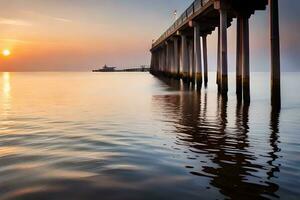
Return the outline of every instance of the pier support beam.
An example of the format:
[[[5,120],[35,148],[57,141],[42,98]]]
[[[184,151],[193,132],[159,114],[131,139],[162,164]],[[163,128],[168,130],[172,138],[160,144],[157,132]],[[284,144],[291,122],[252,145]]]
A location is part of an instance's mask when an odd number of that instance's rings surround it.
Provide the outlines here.
[[[171,77],[174,78],[175,76],[175,70],[176,72],[175,67],[174,65],[175,63],[174,64],[175,60],[174,56],[175,58],[174,51],[174,41],[172,40],[170,48],[171,54]]]
[[[173,75],[176,79],[179,75],[180,69],[179,61],[180,63],[179,52],[179,46],[178,44],[179,40],[176,36],[173,40],[174,44],[174,75]]]
[[[154,61],[154,70],[155,74],[157,74],[159,69],[158,58],[158,51],[155,51],[155,52],[154,56],[155,54]]]
[[[203,35],[205,36],[202,36],[203,54],[203,58],[204,70],[204,83],[205,87],[207,87],[208,79],[208,66],[207,51],[207,35]]]
[[[202,84],[202,65],[201,54],[200,37],[200,27],[198,23],[194,25],[194,56],[195,60],[193,74],[193,79],[197,81],[197,87],[200,88],[201,88]]]
[[[169,75],[167,74],[168,70],[168,47],[167,42],[165,42],[164,49],[164,70],[165,76]]]
[[[156,57],[157,69],[157,73],[159,73],[160,69],[160,53],[159,48],[156,53]]]
[[[173,41],[172,39],[169,43],[169,69],[170,67],[169,73],[170,77],[173,77],[174,71],[174,52]]]
[[[280,48],[279,23],[278,4],[278,0],[269,0],[270,10],[270,23],[271,51],[271,105],[275,107],[281,107],[281,90],[280,63]]]
[[[237,99],[238,101],[242,101],[242,65],[243,67],[242,58],[242,47],[243,43],[242,38],[242,19],[241,15],[238,15],[237,18],[237,27],[236,42],[237,46],[236,47],[236,91]]]
[[[217,68],[216,72],[217,70],[216,77],[216,82],[218,86],[218,91],[220,92],[221,85],[220,81],[221,83],[220,78],[221,71],[220,58],[220,26],[216,29],[218,29],[217,34],[217,38],[218,36],[217,41]]]
[[[189,51],[188,54],[189,60],[189,64],[188,81],[194,82],[194,73],[193,75],[195,67],[193,66],[195,66],[194,63],[194,42],[193,38],[191,39],[189,39],[188,43],[188,47]]]
[[[169,53],[168,58],[168,67],[169,71],[168,69],[168,74],[171,78],[172,72],[172,61],[173,63],[172,54],[172,41],[169,41],[168,44],[168,55]]]
[[[162,71],[162,51],[160,48],[158,51],[158,56],[159,70],[158,69],[160,75]]]
[[[178,77],[179,81],[182,77],[182,71],[183,73],[182,66],[182,45],[181,36],[178,42],[179,48],[178,47],[179,55],[178,53],[179,57],[179,64]]]
[[[183,35],[182,33],[181,38],[181,58],[182,56],[181,63],[181,70],[182,70],[180,74],[180,76],[181,76],[183,80],[187,80],[188,76],[188,66],[189,68],[188,63],[189,65],[188,60],[188,50],[187,39],[186,35]]]
[[[163,74],[164,72],[164,48],[162,47],[160,51],[160,73]]]
[[[151,53],[151,57],[150,68],[150,73],[154,72],[153,71],[154,63],[153,65],[154,60],[154,56],[152,51]]]
[[[170,72],[170,50],[169,52],[170,48],[170,45],[168,41],[167,40],[165,45],[166,51],[166,68],[165,70],[166,76],[169,76]]]
[[[165,46],[163,46],[162,53],[162,71],[163,75],[165,75],[166,69],[166,51]]]
[[[159,66],[158,55],[158,51],[156,51],[155,54],[155,73],[157,74],[159,70]]]
[[[242,62],[243,68],[242,72],[243,76],[243,96],[244,104],[249,104],[250,102],[250,78],[249,59],[249,16],[247,15],[243,15],[242,20],[242,44],[243,42],[242,49]]]
[[[228,71],[227,48],[227,9],[222,7],[219,11],[220,11],[220,55],[221,73],[221,93],[223,94],[227,94],[228,90]]]
[[[165,66],[165,57],[164,56],[165,52],[164,45],[161,50],[161,74],[164,74]]]

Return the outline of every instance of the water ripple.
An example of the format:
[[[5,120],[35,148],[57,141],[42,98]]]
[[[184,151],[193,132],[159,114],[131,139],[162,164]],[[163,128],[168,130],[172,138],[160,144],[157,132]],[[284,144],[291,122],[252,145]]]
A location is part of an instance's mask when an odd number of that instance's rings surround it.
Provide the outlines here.
[[[217,95],[215,90],[209,88],[200,92],[196,91],[173,80],[157,79],[145,74],[126,74],[98,76],[82,73],[66,75],[45,72],[42,76],[26,76],[17,73],[10,77],[10,96],[0,94],[0,200],[23,199],[93,199],[101,197],[105,199],[238,199],[297,199],[300,194],[297,188],[300,184],[299,157],[300,149],[299,124],[295,118],[300,110],[298,104],[289,106],[283,110],[269,109],[264,102],[253,99],[250,107],[236,102],[235,97],[229,94],[228,98],[223,98]],[[139,86],[127,83],[133,79],[139,81]],[[81,87],[74,87],[79,79]]]

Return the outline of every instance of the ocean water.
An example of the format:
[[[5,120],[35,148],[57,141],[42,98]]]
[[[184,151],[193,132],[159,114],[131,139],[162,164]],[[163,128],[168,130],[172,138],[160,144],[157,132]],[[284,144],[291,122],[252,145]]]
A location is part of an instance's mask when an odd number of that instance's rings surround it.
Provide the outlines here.
[[[269,73],[251,73],[251,106],[237,104],[235,93],[235,81],[234,74],[230,74],[228,100],[218,97],[215,81],[215,74],[210,73],[208,88],[198,92],[174,80],[159,79],[147,73],[81,73],[0,73],[0,200],[23,199],[185,199],[283,199],[295,200],[300,198],[300,73],[282,73],[282,110],[270,108],[270,89]]]

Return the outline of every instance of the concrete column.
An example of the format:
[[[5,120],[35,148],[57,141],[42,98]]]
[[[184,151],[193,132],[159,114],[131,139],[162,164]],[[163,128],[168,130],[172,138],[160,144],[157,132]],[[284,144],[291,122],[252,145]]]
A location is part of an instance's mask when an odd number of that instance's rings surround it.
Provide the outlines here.
[[[154,53],[154,73],[157,74],[158,69],[157,56],[157,49]]]
[[[162,50],[161,55],[161,64],[162,62],[161,67],[161,71],[163,75],[165,71],[165,50],[163,45],[161,52]]]
[[[194,81],[196,78],[197,83],[197,87],[201,88],[202,84],[202,65],[201,54],[200,37],[200,28],[199,24],[196,24],[194,27],[194,54],[195,62],[194,66],[193,75]]]
[[[221,72],[221,66],[220,62],[221,64],[220,59],[221,59],[220,56],[221,58],[220,53],[220,27],[218,27],[218,31],[217,35],[218,39],[217,50],[217,73],[216,82],[218,86],[218,90],[220,93],[221,87],[221,80],[220,76]]]
[[[182,68],[182,64],[181,66],[182,60],[182,52],[181,54],[182,50],[182,47],[181,36],[180,39],[178,43],[179,47],[178,52],[179,50],[179,66],[178,75],[178,79],[180,79],[183,71]]]
[[[181,69],[182,71],[180,75],[184,80],[187,80],[188,76],[188,52],[187,41],[187,37],[185,35],[181,35],[181,58],[182,56],[181,63]]]
[[[161,73],[164,74],[165,65],[165,61],[164,54],[165,50],[164,47],[162,47],[161,52]]]
[[[204,72],[204,82],[206,88],[208,81],[208,65],[207,50],[207,35],[205,35],[202,37],[203,51],[203,56]]]
[[[157,69],[156,73],[159,73],[159,69],[160,71],[159,66],[159,50],[157,50],[156,55],[156,71]]]
[[[167,40],[166,44],[165,49],[166,47],[166,67],[165,72],[168,77],[170,73],[170,62],[169,64],[170,58],[169,59],[170,55],[169,48],[169,43]]]
[[[161,53],[160,52],[161,56],[160,55],[161,59],[161,72],[163,75],[164,71],[164,49],[162,46]]]
[[[222,8],[221,10],[220,8],[220,52],[221,50],[220,55],[221,73],[221,91],[223,94],[227,94],[228,90],[228,71],[227,66],[228,68],[227,53],[227,10]]]
[[[194,72],[195,68],[194,65],[195,67],[194,62],[194,43],[193,39],[190,39],[189,42],[189,54],[188,52],[189,60],[189,68],[188,77],[189,81],[193,82],[195,81],[194,77],[195,73]]]
[[[156,68],[158,74],[159,72],[159,50],[157,50],[156,55],[156,65],[157,67]]]
[[[187,54],[188,58],[188,65],[187,70],[188,72],[187,81],[190,81],[191,73],[191,43],[189,38],[187,38],[187,42],[188,52],[188,56]]]
[[[163,50],[159,49],[159,71],[161,74],[162,70],[162,51]]]
[[[169,67],[168,73],[170,77],[172,74],[172,60],[173,62],[172,55],[172,43],[170,40],[168,43],[168,54],[169,52],[168,61],[168,69]]]
[[[172,54],[172,59],[171,57],[172,61],[172,77],[175,78],[176,76],[176,72],[177,70],[175,66],[175,55],[174,46],[175,44],[173,39],[171,48]]]
[[[280,73],[281,75],[280,64],[280,44],[279,27],[278,0],[269,0],[270,10],[270,23],[271,51],[271,102],[272,106],[280,108],[281,106],[281,80]]]
[[[163,72],[165,76],[167,72],[167,56],[166,45],[164,45],[163,52]]]
[[[165,49],[163,45],[161,52],[161,71],[163,75],[165,71]]]
[[[171,41],[170,44],[169,48],[171,49],[169,49],[170,53],[170,59],[169,63],[170,67],[170,76],[173,77],[174,69],[174,54],[173,41]]]
[[[242,59],[242,43],[243,45],[242,38],[242,17],[239,15],[237,18],[237,32],[236,45],[237,43],[236,50],[236,88],[237,100],[240,101],[242,100],[242,64],[243,66]]]
[[[155,53],[151,52],[151,56],[150,69],[151,73],[153,70],[153,66],[154,68],[153,62],[154,58],[154,54]]]
[[[161,52],[159,48],[157,53],[158,55],[158,71],[160,74],[161,70]]]
[[[171,77],[173,77],[174,73],[174,45],[173,41],[171,41],[170,50],[171,54],[170,52],[170,68],[171,66],[170,73]]]
[[[157,72],[157,67],[158,69],[157,62],[157,52],[156,50],[153,54],[153,65],[152,70],[153,68],[153,73],[156,74]]]
[[[150,73],[154,72],[153,71],[153,52],[151,52],[151,56],[150,69]]]
[[[159,73],[163,72],[162,71],[162,51],[163,50],[159,49]]]
[[[174,77],[177,77],[179,73],[180,69],[179,62],[180,62],[179,57],[179,48],[178,43],[179,39],[177,38],[178,37],[174,38]]]
[[[249,104],[250,102],[250,79],[249,60],[249,17],[247,16],[243,16],[242,21],[242,38],[243,42],[242,49],[243,54],[242,59],[243,68],[242,72],[243,76],[243,99],[245,104]]]
[[[165,66],[165,51],[164,47],[162,47],[161,52],[161,73],[164,74]]]

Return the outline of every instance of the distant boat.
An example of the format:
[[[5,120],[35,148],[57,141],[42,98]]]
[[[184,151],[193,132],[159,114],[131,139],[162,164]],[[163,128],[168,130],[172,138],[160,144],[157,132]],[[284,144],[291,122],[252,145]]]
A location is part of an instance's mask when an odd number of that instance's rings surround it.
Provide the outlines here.
[[[93,70],[93,72],[115,72],[115,68],[117,67],[109,67],[106,65],[105,65],[100,69]]]
[[[104,65],[101,69],[91,70],[94,72],[148,72],[150,71],[150,67],[144,66],[146,65],[142,65],[139,67],[135,67],[124,69],[116,69],[116,67],[109,67],[106,65]]]

